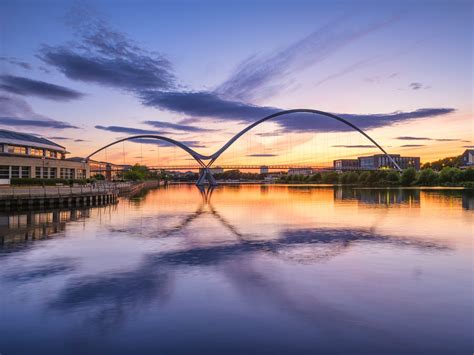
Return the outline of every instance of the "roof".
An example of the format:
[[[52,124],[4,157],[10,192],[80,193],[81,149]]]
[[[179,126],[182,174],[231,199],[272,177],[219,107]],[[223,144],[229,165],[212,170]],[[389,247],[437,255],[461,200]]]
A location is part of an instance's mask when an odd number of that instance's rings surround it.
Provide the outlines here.
[[[22,141],[26,143],[24,144],[31,143],[41,144],[46,145],[55,146],[59,148],[65,149],[65,147],[60,145],[45,138],[32,134],[22,133],[1,129],[0,130],[0,140],[18,141]]]

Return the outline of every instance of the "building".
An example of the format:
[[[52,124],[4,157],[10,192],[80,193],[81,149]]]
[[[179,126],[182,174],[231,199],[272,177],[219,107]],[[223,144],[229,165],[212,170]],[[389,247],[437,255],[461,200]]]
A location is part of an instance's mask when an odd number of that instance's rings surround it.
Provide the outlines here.
[[[268,166],[260,166],[260,174],[267,174],[269,173],[269,169]]]
[[[66,148],[49,140],[35,135],[16,132],[0,129],[0,179],[2,183],[9,183],[9,179],[16,178],[52,178],[79,179],[89,177],[89,165],[84,161],[74,161],[66,159]]]
[[[341,159],[333,161],[333,165],[334,169],[339,170],[375,170],[385,168],[394,169],[396,168],[390,159],[384,154],[376,154],[371,156],[359,157],[356,159]],[[418,170],[420,169],[420,157],[403,157],[398,154],[391,154],[392,159],[398,164],[401,169],[412,167]]]
[[[90,159],[89,161],[90,171],[90,176],[93,177],[96,175],[103,175],[107,181],[112,181],[120,179],[123,172],[128,170],[133,166],[129,165],[125,165],[115,164],[108,162],[98,161]],[[82,159],[80,158],[72,158],[75,159]]]
[[[313,173],[313,169],[309,167],[301,167],[297,168],[292,168],[288,169],[288,175],[312,175]]]
[[[339,159],[333,161],[333,166],[335,170],[358,170],[359,168],[359,160],[357,159]]]
[[[396,168],[392,162],[389,157],[384,154],[375,154],[375,155],[364,157],[358,157],[359,163],[359,169],[364,170],[374,170],[384,168],[394,169]],[[402,169],[406,169],[412,167],[419,171],[420,168],[420,157],[403,157],[398,154],[390,154],[390,156],[398,165]]]
[[[462,166],[466,167],[470,167],[474,166],[474,149],[466,149],[464,153],[462,154],[461,158],[462,162]]]

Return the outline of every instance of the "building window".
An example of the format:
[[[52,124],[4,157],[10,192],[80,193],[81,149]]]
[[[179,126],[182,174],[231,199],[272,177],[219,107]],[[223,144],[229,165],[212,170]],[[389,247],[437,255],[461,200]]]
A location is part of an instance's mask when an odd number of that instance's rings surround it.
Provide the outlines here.
[[[74,177],[74,169],[62,168],[60,170],[60,177],[63,179],[73,179]]]
[[[26,147],[20,146],[8,146],[8,153],[15,154],[26,154]]]
[[[42,178],[41,167],[35,167],[35,178]]]
[[[49,150],[45,150],[45,156],[51,158],[57,158],[57,152],[55,151]]]
[[[30,155],[35,156],[43,156],[43,151],[42,149],[32,148],[30,150]]]
[[[9,166],[0,166],[0,179],[8,179],[9,177]]]
[[[50,168],[49,173],[49,178],[53,179],[56,178],[57,174],[57,168]]]
[[[22,167],[21,168],[21,178],[29,178],[30,176],[30,167],[28,166],[24,166]]]
[[[12,166],[11,169],[11,178],[19,178],[20,176],[20,167],[18,166]]]
[[[82,169],[78,169],[77,172],[77,178],[80,179],[84,179],[86,176],[86,170]]]

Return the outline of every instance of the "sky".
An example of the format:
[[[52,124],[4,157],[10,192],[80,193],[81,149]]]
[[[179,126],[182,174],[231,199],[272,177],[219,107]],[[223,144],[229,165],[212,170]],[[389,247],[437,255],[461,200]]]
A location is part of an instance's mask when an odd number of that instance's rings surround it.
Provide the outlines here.
[[[0,7],[0,128],[41,135],[65,146],[72,156],[85,156],[104,145],[132,135],[157,134],[177,140],[203,154],[212,154],[234,135],[254,121],[281,110],[302,108],[320,110],[339,115],[361,128],[391,153],[421,157],[423,162],[460,154],[473,144],[474,124],[472,106],[473,2],[460,0],[338,1],[264,0],[242,1],[102,1],[2,0]],[[217,161],[221,164],[272,164],[295,163],[310,165],[329,165],[333,159],[373,154],[379,151],[366,138],[343,124],[323,116],[307,114],[279,116],[257,127],[241,138]],[[168,165],[192,164],[192,158],[180,149],[161,141],[143,139],[117,145],[97,155],[97,159],[129,164]]]

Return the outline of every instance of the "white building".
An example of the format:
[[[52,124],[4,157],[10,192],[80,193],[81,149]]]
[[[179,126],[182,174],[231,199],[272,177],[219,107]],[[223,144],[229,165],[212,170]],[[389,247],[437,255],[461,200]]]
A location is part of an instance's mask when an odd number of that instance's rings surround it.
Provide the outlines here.
[[[89,177],[89,168],[88,164],[82,161],[70,161],[65,158],[67,153],[66,148],[47,139],[35,135],[16,132],[0,129],[0,179],[4,183],[13,178],[52,178],[79,179]]]

